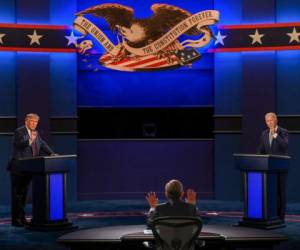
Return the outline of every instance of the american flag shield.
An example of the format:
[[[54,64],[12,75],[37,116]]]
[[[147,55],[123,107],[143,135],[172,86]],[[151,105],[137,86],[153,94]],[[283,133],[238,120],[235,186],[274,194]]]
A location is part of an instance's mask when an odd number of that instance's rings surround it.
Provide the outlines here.
[[[154,54],[150,55],[142,56],[131,55],[124,57],[114,57],[108,53],[107,53],[100,57],[99,61],[102,66],[112,69],[116,70],[125,71],[147,71],[163,69],[168,69],[188,64],[200,58],[200,54],[194,49],[184,49],[176,52],[172,52],[171,54],[165,55]]]

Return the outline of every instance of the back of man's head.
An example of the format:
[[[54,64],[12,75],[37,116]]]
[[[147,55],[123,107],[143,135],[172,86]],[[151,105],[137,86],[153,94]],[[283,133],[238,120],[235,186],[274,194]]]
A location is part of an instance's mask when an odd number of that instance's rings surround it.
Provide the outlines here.
[[[183,187],[182,183],[178,180],[170,180],[165,186],[165,193],[168,199],[172,200],[173,201],[179,200],[183,194]]]

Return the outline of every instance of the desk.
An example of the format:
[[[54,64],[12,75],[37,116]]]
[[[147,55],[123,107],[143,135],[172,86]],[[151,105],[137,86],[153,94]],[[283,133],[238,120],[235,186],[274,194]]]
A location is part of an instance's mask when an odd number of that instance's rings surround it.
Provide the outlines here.
[[[73,250],[82,249],[87,249],[91,250],[96,249],[136,249],[141,248],[140,242],[145,241],[153,241],[154,239],[153,235],[149,234],[143,234],[143,230],[145,229],[145,225],[126,225],[122,226],[114,226],[81,230],[69,233],[60,237],[57,242],[66,246]],[[257,229],[242,227],[238,227],[223,225],[204,225],[202,231],[197,239],[206,241],[206,246],[202,249],[217,249],[221,247],[231,249],[247,247],[268,247],[270,250],[275,245],[287,240],[285,236],[268,231]]]

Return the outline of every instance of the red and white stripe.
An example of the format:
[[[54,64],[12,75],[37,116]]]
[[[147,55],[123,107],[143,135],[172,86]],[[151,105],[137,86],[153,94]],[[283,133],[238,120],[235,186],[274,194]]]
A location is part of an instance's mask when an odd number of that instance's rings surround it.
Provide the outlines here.
[[[160,58],[157,57],[157,55],[137,56],[130,56],[122,58],[119,59],[121,60],[116,60],[116,58],[107,53],[102,56],[99,60],[100,63],[105,67],[110,68],[115,70],[128,71],[151,70],[153,70],[165,68],[165,69],[179,65],[179,63],[176,56],[174,55],[171,56],[172,60],[166,57]]]

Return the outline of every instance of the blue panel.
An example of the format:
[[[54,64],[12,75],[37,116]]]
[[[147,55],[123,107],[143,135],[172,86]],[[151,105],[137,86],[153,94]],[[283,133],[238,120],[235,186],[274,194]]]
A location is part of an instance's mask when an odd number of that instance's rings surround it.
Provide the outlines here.
[[[50,200],[49,209],[49,214],[50,220],[60,220],[64,219],[64,174],[50,174],[49,177]]]
[[[74,15],[76,12],[77,0],[51,0],[50,5],[50,24],[61,25],[72,25],[75,15]]]
[[[265,128],[264,117],[265,113],[269,112],[276,111],[276,52],[272,51],[262,52],[242,52],[243,64],[243,75],[241,101],[242,99],[243,124],[242,147],[240,152],[255,153],[258,145],[258,139],[261,133]]]
[[[256,23],[273,23],[277,20],[275,18],[276,12],[276,5],[274,0],[243,0],[243,6],[242,10],[243,16],[243,23],[247,23],[251,24]]]
[[[0,55],[0,75],[1,79],[0,84],[0,94],[1,92],[0,101],[0,116],[5,116],[6,115],[11,116],[16,114],[16,102],[15,93],[16,95],[15,83],[16,53],[14,52],[1,52]]]
[[[50,0],[44,0],[40,1],[32,0],[25,0],[27,1],[21,0],[16,0],[17,4],[16,5],[16,11],[17,23],[36,24],[34,23],[45,24],[49,24],[49,5]]]
[[[263,177],[262,173],[256,172],[249,172],[247,176],[248,178],[248,185],[247,189],[248,201],[247,200],[248,205],[247,210],[248,208],[248,218],[253,219],[262,219],[263,217]]]
[[[242,58],[241,53],[216,53],[215,56],[215,114],[219,115],[226,114],[224,115],[237,114],[241,114],[241,96],[242,74]]]
[[[0,135],[0,186],[0,205],[6,205],[10,204],[10,175],[8,171],[6,170],[7,164],[11,156],[12,142],[12,135]]]
[[[151,5],[157,2],[157,1],[149,0],[138,1],[132,0],[112,0],[108,1],[90,0],[81,1],[83,0],[77,0],[77,4],[78,10],[82,10],[89,7],[103,3],[118,3],[132,7],[135,11],[134,10],[134,15],[137,17],[143,17],[152,15],[153,13],[150,8]],[[198,0],[184,0],[186,1],[178,0],[164,0],[163,3],[174,5],[180,7],[189,11],[193,13],[200,11],[209,9],[213,9],[213,0],[207,0],[199,2]],[[159,4],[160,2],[158,1]]]
[[[242,19],[242,0],[225,0],[227,1],[221,0],[214,0],[214,9],[220,11],[220,19],[219,24],[225,25],[226,24],[240,24]]]
[[[50,79],[51,101],[51,116],[76,116],[77,110],[77,55],[74,53],[50,53]]]
[[[152,72],[151,74],[143,72],[127,73],[129,72],[112,72],[107,70],[100,73],[80,73],[78,83],[78,102],[79,106],[88,106],[141,107],[149,107],[198,106],[213,105],[213,71],[202,71],[192,70],[188,72],[182,71],[176,71]]]
[[[233,154],[239,152],[240,139],[241,135],[239,134],[215,134],[214,153],[214,180],[215,200],[233,200],[237,201],[242,199],[242,194],[241,175],[239,170],[235,169],[235,164]]]
[[[0,23],[14,23],[15,21],[15,0],[4,0],[0,1]]]
[[[58,134],[60,135],[52,135],[51,138],[51,143],[50,143],[52,147],[55,151],[56,152],[63,155],[64,154],[77,154],[77,136],[75,135],[64,135]],[[74,166],[70,168],[70,169],[67,176],[67,197],[68,201],[76,201],[77,197],[77,166],[75,163]]]
[[[36,113],[40,115],[41,119],[39,123],[39,130],[44,139],[48,140],[47,139],[49,131],[49,118],[50,104],[49,69],[49,53],[17,52],[17,69],[16,74],[18,77],[16,78],[17,86],[17,113],[19,125],[23,124],[25,115],[30,112]]]
[[[299,12],[300,4],[300,0],[276,0],[276,20],[278,23],[283,22],[299,22],[300,18],[300,10]]]
[[[281,51],[277,53],[277,111],[279,114],[288,115],[299,114],[300,112],[299,98],[300,94],[300,89],[299,85],[300,73],[299,69],[300,65],[300,51]]]

